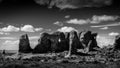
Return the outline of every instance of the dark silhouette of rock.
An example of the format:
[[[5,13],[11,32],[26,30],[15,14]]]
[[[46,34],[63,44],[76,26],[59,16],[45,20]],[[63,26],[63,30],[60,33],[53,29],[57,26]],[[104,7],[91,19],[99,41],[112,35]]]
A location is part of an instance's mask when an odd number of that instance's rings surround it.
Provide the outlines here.
[[[71,39],[71,43],[72,48],[71,52],[72,51],[71,53],[75,54],[78,48],[79,49],[83,48],[83,47],[80,41],[79,40],[78,36],[76,31],[71,31],[70,33],[69,40]],[[69,41],[69,42],[70,42],[70,41]]]
[[[4,51],[3,49],[2,54],[5,55],[6,53],[5,49]]]
[[[51,52],[49,51],[54,52],[61,52],[67,50],[68,50],[69,45],[67,40],[66,40],[65,36],[63,32],[55,32],[51,34],[45,33],[42,34],[40,39],[38,40],[38,44],[33,51],[33,53],[42,53]]]
[[[96,36],[97,38],[97,33],[93,33],[90,31],[83,31],[79,33],[79,37],[80,41],[84,47],[85,49],[86,47],[90,50],[87,51],[90,51],[94,49],[95,47],[98,48],[100,47],[97,45]]]
[[[62,32],[55,32],[52,34],[58,37],[57,41],[58,40],[57,48],[57,52],[61,52],[67,50],[68,50],[69,44],[68,45],[68,41],[65,37],[65,34]]]
[[[49,34],[48,33],[44,33],[42,34],[41,35],[41,36],[39,40],[38,39],[38,44],[36,46],[33,50],[33,53],[46,53],[50,51],[51,47],[51,43],[50,39],[48,39]]]
[[[116,36],[114,45],[115,45],[114,49],[116,50],[120,50],[120,35]]]
[[[66,32],[64,33],[65,35],[66,42],[67,48],[68,51],[69,49],[69,40],[70,32]]]
[[[57,52],[57,51],[59,48],[58,44],[60,39],[60,41],[61,41],[60,37],[56,35],[52,34],[51,33],[48,37],[49,41],[50,39],[51,45],[51,52]]]
[[[89,50],[93,50],[95,47],[99,47],[97,46],[97,42],[96,39],[97,33],[92,33],[91,31],[83,32],[80,33],[79,38],[77,33],[76,31],[72,31],[70,32],[65,33],[61,32],[55,32],[51,34],[45,33],[42,34],[40,39],[38,41],[38,45],[34,48],[33,53],[39,53],[54,52],[61,52],[66,50],[70,50],[72,54],[75,54],[77,51],[77,49],[83,49],[87,47],[88,47]]]
[[[78,49],[84,48],[83,47],[80,41],[79,42],[79,38],[76,31],[71,31],[73,32],[69,32],[74,35],[72,42],[73,42],[72,45],[74,47]]]
[[[99,46],[97,44],[96,38],[98,34],[96,33],[92,33],[91,39],[92,41],[90,45],[90,51],[91,51],[95,50],[92,48],[99,48]]]
[[[29,39],[27,34],[24,35],[23,34],[20,38],[19,43],[19,52],[24,53],[28,53],[32,52],[32,48],[30,46]]]

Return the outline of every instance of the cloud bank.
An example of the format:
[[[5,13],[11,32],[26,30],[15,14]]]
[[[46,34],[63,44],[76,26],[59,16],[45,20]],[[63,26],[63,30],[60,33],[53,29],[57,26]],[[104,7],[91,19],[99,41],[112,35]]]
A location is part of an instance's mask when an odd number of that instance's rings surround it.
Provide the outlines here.
[[[3,32],[17,32],[21,29],[20,28],[10,25],[9,25],[6,27],[0,28],[0,31]]]
[[[96,24],[107,21],[114,21],[118,19],[120,17],[118,16],[114,16],[102,15],[100,16],[94,15],[92,18],[91,22],[89,23]]]
[[[106,30],[110,28],[107,27],[106,27],[99,28],[102,30]]]
[[[78,19],[72,19],[66,22],[69,24],[79,24],[80,25],[87,24],[91,21],[90,20]]]
[[[76,24],[80,25],[89,24],[98,24],[103,22],[114,21],[120,18],[119,16],[115,16],[103,15],[100,16],[94,15],[93,14],[92,18],[84,19],[76,19],[78,18],[68,20],[67,22],[66,20],[66,23],[71,24]]]
[[[102,25],[90,26],[93,28],[105,27],[114,26],[120,26],[120,22],[118,23],[114,23],[110,24]]]
[[[112,0],[35,0],[35,2],[41,5],[48,5],[49,8],[53,8],[51,7],[55,6],[61,9],[67,9],[65,8],[73,9],[87,7],[97,7],[108,6],[112,4]]]
[[[36,28],[31,25],[25,25],[21,27],[16,27],[12,25],[8,25],[7,27],[0,28],[0,35],[7,35],[11,32],[17,32],[21,31],[26,32],[39,32],[43,31],[44,27],[43,29],[42,27]]]

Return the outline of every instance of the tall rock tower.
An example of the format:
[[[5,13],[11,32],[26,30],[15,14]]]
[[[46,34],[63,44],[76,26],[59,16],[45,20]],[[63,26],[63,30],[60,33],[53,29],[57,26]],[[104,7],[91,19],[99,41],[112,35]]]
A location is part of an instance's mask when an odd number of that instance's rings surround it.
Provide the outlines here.
[[[115,44],[114,49],[116,50],[120,50],[120,35],[119,35],[115,37],[115,41],[114,46]]]
[[[32,48],[30,46],[29,39],[27,34],[25,34],[21,36],[19,42],[19,52],[22,53],[28,53],[32,52]]]

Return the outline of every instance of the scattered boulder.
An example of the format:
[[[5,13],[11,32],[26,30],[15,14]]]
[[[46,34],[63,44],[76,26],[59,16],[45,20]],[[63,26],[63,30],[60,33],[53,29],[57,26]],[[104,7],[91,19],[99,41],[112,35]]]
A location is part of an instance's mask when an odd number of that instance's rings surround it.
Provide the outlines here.
[[[29,39],[27,34],[24,35],[23,34],[20,38],[19,43],[19,52],[22,53],[28,53],[32,52],[32,48],[30,46]]]

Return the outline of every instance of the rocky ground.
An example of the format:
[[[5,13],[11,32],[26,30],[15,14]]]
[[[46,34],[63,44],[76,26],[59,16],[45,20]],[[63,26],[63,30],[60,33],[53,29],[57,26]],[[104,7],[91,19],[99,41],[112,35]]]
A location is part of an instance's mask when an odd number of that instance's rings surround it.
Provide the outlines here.
[[[68,58],[64,58],[64,56],[66,52],[59,53],[53,54],[48,53],[50,54],[25,54],[17,55],[19,54],[10,55],[6,54],[8,55],[1,55],[0,62],[0,68],[119,68],[120,64],[120,51],[116,50],[118,51],[114,51],[111,49],[101,49],[101,50],[94,52],[90,52],[86,54],[82,54],[82,53],[79,55],[72,55],[72,56]]]

